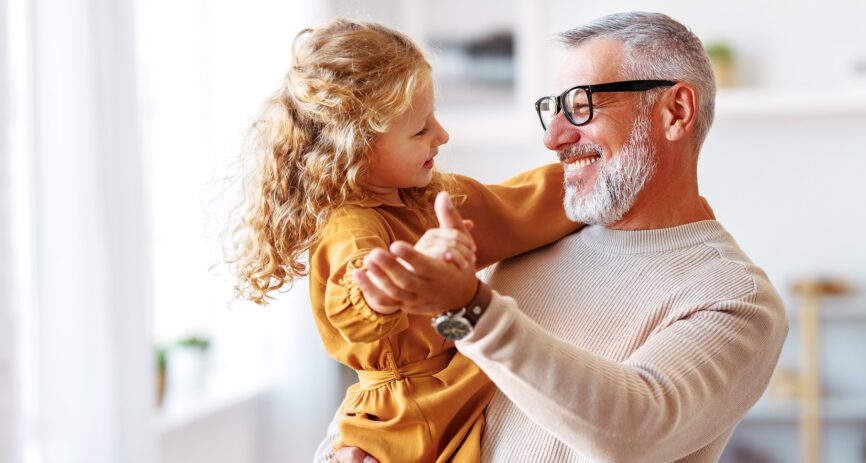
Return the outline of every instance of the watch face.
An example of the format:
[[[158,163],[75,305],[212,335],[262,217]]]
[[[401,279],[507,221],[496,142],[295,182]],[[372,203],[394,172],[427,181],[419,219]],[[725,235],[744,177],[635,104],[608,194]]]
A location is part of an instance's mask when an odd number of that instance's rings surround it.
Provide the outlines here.
[[[472,326],[465,318],[460,317],[458,318],[447,318],[438,322],[435,327],[439,334],[447,339],[456,341],[464,338],[472,332]]]

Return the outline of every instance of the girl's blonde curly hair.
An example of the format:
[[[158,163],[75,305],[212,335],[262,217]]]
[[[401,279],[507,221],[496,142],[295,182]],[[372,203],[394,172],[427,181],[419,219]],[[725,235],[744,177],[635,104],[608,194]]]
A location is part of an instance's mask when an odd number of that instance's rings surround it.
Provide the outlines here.
[[[319,29],[305,29],[296,36],[293,46],[293,62],[278,91],[266,100],[261,111],[249,130],[242,155],[242,171],[240,175],[241,206],[233,212],[237,215],[230,228],[226,259],[236,277],[235,292],[237,297],[266,305],[271,291],[290,286],[294,280],[308,275],[305,254],[317,240],[332,211],[347,203],[370,199],[361,185],[370,164],[372,141],[387,130],[391,121],[409,108],[417,91],[432,82],[431,67],[421,51],[407,36],[378,24],[353,22],[340,18]],[[435,172],[428,187],[401,190],[401,195],[408,207],[421,211],[428,217],[436,193],[443,190],[454,192],[454,180],[446,174]]]

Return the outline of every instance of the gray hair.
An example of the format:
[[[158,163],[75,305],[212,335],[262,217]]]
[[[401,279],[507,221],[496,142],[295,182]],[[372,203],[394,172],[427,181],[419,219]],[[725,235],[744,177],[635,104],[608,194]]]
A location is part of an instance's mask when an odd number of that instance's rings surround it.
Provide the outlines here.
[[[608,15],[559,34],[560,41],[570,48],[576,48],[595,38],[610,38],[624,43],[626,58],[620,71],[630,79],[664,79],[690,83],[696,88],[698,99],[696,126],[696,148],[700,149],[712,124],[714,116],[716,87],[714,75],[707,55],[699,38],[682,24],[664,14],[643,12],[628,12]],[[647,92],[640,97],[643,107],[648,108],[664,90],[663,88]]]

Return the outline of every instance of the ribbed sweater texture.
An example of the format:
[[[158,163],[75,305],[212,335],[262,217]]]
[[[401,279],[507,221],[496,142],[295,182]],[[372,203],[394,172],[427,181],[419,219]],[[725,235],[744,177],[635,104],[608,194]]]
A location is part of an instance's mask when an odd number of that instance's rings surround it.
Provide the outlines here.
[[[477,363],[499,388],[487,410],[487,424],[483,439],[482,462],[716,462],[738,421],[763,393],[775,366],[789,326],[782,301],[762,270],[754,265],[718,221],[703,221],[665,229],[638,231],[619,231],[592,225],[552,245],[503,262],[485,272],[485,277],[495,289],[494,300],[470,337],[457,343],[458,349]]]

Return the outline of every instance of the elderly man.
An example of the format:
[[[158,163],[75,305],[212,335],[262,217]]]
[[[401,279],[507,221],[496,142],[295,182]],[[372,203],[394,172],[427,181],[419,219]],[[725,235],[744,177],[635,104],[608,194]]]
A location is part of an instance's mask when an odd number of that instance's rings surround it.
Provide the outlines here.
[[[459,351],[476,362],[499,388],[488,408],[482,455],[484,461],[663,462],[716,462],[739,420],[765,390],[788,330],[784,305],[762,270],[752,263],[698,195],[697,158],[713,119],[715,87],[710,65],[698,38],[677,22],[662,14],[628,13],[608,16],[562,34],[569,53],[556,78],[556,96],[540,98],[535,105],[545,131],[544,142],[565,163],[565,207],[571,218],[589,226],[555,244],[497,265],[482,284],[469,272],[421,255],[405,242],[371,253],[355,277],[369,302],[398,305],[410,313],[434,315],[440,332],[455,339]],[[460,218],[446,197],[436,205],[442,227],[461,228]],[[441,314],[444,293],[464,303],[464,309]],[[340,449],[338,461],[363,461],[361,449]],[[410,263],[414,273],[399,263],[397,257]]]

